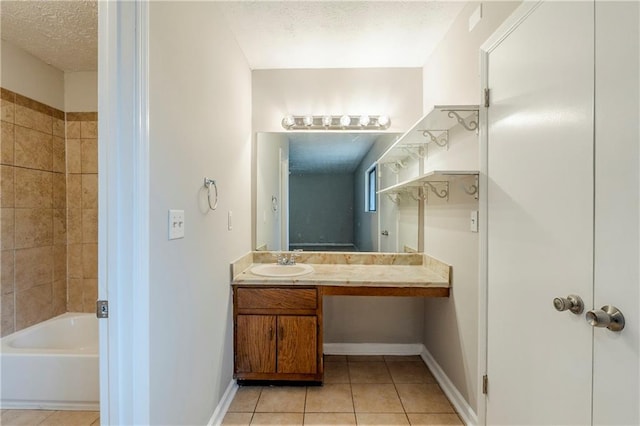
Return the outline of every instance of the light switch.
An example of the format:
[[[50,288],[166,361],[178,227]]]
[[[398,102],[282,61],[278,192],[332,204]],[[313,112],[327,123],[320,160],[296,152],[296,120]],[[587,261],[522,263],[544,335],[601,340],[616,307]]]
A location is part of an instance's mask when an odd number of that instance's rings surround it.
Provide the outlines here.
[[[185,217],[184,210],[169,210],[168,221],[168,236],[169,240],[184,238],[185,221]]]
[[[479,211],[475,210],[471,211],[470,218],[470,231],[473,232],[478,232],[478,212]]]

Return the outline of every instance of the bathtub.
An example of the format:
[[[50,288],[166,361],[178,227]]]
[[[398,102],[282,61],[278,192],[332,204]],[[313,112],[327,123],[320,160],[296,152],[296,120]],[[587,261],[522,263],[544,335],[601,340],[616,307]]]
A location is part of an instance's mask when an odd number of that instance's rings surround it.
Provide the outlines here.
[[[70,410],[99,410],[98,321],[94,314],[74,313],[66,313],[2,338],[0,356],[1,382],[0,405],[3,409],[12,408]]]

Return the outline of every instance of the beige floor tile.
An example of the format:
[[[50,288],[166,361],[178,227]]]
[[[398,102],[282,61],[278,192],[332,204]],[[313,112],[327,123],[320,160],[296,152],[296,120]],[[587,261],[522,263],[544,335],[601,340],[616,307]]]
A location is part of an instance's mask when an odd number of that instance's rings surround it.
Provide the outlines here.
[[[354,402],[354,406],[356,413],[364,412],[377,413],[403,413],[403,408],[395,388],[394,384],[352,384],[352,393]]]
[[[356,425],[356,419],[354,413],[305,413],[304,418],[304,425],[321,426],[339,426]]]
[[[349,362],[349,372],[351,383],[393,383],[391,376],[385,362]]]
[[[394,383],[436,383],[435,379],[427,367],[422,361],[414,362],[399,361],[397,362],[389,362],[387,365]]]
[[[462,426],[464,424],[459,417],[455,414],[423,414],[411,413],[407,415],[412,426],[429,426],[452,425]]]
[[[388,413],[358,413],[356,416],[358,425],[369,426],[405,426],[410,424],[407,418],[407,415],[403,413],[402,414]]]
[[[354,411],[350,384],[326,384],[320,387],[309,387],[307,391],[305,408],[304,412],[332,412],[337,413]]]
[[[253,412],[246,413],[236,412],[228,412],[225,416],[222,423],[223,426],[249,426],[251,422],[253,416]]]
[[[237,391],[229,407],[228,412],[248,412],[252,413],[255,409],[262,389],[262,387],[256,386],[241,386]]]
[[[253,426],[269,425],[288,426],[303,426],[304,413],[258,413],[256,412],[253,417],[251,424]]]
[[[437,384],[396,384],[397,390],[405,410],[408,413],[454,413],[455,411],[442,391]]]
[[[347,356],[345,355],[324,355],[324,362],[346,362],[347,360]]]
[[[4,426],[14,426],[21,425],[30,426],[39,424],[48,417],[54,414],[54,411],[44,410],[3,410],[0,420],[0,424]]]
[[[384,360],[387,362],[405,362],[410,361],[419,362],[423,362],[422,358],[418,355],[384,355]]]
[[[95,411],[57,411],[45,419],[40,425],[53,426],[90,426],[99,416],[99,412]]]
[[[303,413],[305,403],[306,391],[306,387],[277,387],[264,387],[260,395],[255,411],[263,413]]]
[[[349,370],[347,362],[326,362],[324,365],[324,384],[341,383],[350,383]]]
[[[382,355],[348,355],[346,359],[350,362],[380,362],[384,361],[384,356]]]

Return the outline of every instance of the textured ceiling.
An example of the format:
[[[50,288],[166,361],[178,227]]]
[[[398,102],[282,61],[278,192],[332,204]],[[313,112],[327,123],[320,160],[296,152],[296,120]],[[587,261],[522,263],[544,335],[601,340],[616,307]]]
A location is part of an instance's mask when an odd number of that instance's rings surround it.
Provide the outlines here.
[[[2,0],[0,4],[1,26],[1,35],[3,39],[23,49],[47,63],[63,71],[97,71],[97,2],[82,0],[62,1],[42,0],[38,1],[28,0],[20,0],[16,1]]]
[[[366,133],[294,133],[289,135],[289,169],[291,173],[300,174],[329,173],[353,173],[380,134]]]
[[[252,69],[313,68],[418,67],[422,67],[433,50],[464,6],[466,2],[456,1],[237,1],[233,2],[220,2],[219,6],[246,57]]]

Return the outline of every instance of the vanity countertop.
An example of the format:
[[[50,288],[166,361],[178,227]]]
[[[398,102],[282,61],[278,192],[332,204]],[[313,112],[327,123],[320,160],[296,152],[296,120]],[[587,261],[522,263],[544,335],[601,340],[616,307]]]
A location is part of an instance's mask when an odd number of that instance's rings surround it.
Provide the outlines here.
[[[408,295],[429,295],[422,290],[429,289],[433,295],[449,296],[451,266],[422,253],[397,254],[380,253],[302,252],[295,262],[312,265],[314,272],[304,275],[289,277],[276,277],[255,275],[250,271],[255,265],[265,263],[274,263],[273,252],[251,252],[231,264],[232,285],[312,285],[326,288],[325,294],[357,294],[348,288],[415,289],[417,293]]]

